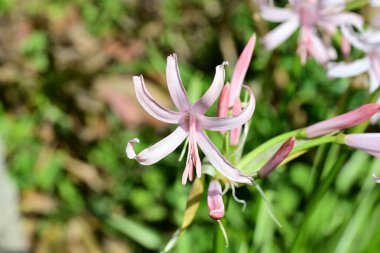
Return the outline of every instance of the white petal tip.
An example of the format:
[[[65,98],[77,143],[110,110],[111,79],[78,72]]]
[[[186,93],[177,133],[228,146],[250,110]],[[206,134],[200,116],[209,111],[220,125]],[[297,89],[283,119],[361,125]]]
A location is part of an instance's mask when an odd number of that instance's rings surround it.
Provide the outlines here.
[[[134,150],[134,144],[136,143],[140,143],[140,140],[138,138],[134,138],[128,142],[126,149],[126,153],[128,158],[131,159],[135,159],[137,156]]]

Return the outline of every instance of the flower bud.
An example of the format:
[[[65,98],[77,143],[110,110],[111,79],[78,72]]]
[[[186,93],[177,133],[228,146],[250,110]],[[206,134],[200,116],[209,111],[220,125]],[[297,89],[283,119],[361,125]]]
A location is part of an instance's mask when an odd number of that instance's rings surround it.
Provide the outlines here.
[[[228,110],[229,110],[228,106],[228,102],[230,91],[230,87],[229,83],[226,83],[222,90],[221,94],[219,99],[217,113],[218,111],[218,117],[224,117],[228,116]]]
[[[294,137],[291,137],[281,145],[281,146],[277,151],[269,160],[259,171],[258,174],[260,178],[266,178],[289,154],[293,148],[294,147],[295,139]]]
[[[210,218],[214,219],[215,220],[219,220],[224,217],[224,205],[222,195],[222,188],[220,183],[217,179],[213,179],[209,184],[207,200],[208,204],[209,214]]]
[[[367,104],[360,107],[352,111],[338,116],[331,119],[320,122],[306,128],[306,136],[309,138],[313,138],[321,136],[328,134],[347,128],[357,125],[367,120],[380,111],[380,103],[374,103],[372,104]]]
[[[240,138],[241,130],[242,129],[241,126],[231,130],[230,139],[230,144],[234,146],[236,146],[238,143]],[[235,116],[239,114],[242,111],[242,107],[241,102],[239,98],[237,98],[234,103],[233,106],[233,116]]]

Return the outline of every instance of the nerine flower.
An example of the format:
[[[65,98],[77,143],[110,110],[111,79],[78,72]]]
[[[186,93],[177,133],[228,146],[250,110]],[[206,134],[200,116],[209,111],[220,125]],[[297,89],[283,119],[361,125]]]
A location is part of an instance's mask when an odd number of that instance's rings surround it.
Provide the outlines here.
[[[333,133],[337,131],[351,127],[359,124],[369,119],[374,115],[380,111],[380,104],[376,103],[371,104],[367,104],[360,107],[354,110],[321,122],[315,124],[310,126],[305,129],[306,135],[309,138],[313,138]]]
[[[361,28],[363,22],[361,17],[355,13],[343,12],[345,5],[345,0],[323,0],[319,1],[315,0],[289,0],[290,8],[283,8],[271,7],[264,3],[260,4],[261,14],[262,18],[268,21],[282,23],[266,35],[263,40],[265,47],[269,50],[274,49],[286,40],[300,27],[300,31],[299,42],[297,51],[301,58],[301,62],[305,63],[308,56],[315,58],[320,64],[324,64],[330,60],[336,58],[336,53],[334,49],[323,41],[318,34],[318,30],[322,30],[329,37],[336,32],[338,26],[342,24],[348,23]]]
[[[347,38],[354,47],[364,52],[367,55],[363,58],[349,63],[336,63],[329,65],[327,73],[329,77],[349,77],[356,76],[363,73],[368,72],[369,76],[370,84],[370,92],[375,91],[380,85],[380,31],[373,30],[369,30],[361,34],[359,34],[353,31],[352,27],[348,26],[343,26],[342,31]]]
[[[219,96],[224,84],[224,67],[225,63],[216,67],[216,71],[213,82],[205,94],[195,103],[191,104],[182,83],[178,68],[177,58],[174,53],[167,58],[167,65],[166,69],[167,83],[170,95],[175,105],[179,111],[177,112],[165,108],[152,98],[146,87],[142,76],[134,76],[133,79],[137,98],[139,102],[148,113],[155,118],[164,122],[178,125],[174,132],[162,140],[150,147],[142,151],[137,155],[134,150],[134,144],[139,143],[139,139],[135,138],[128,142],[126,150],[127,155],[130,159],[134,159],[143,165],[149,165],[155,163],[172,152],[187,138],[189,140],[186,166],[182,178],[182,183],[185,184],[188,180],[193,180],[195,168],[197,177],[201,177],[201,161],[198,152],[198,145],[213,166],[228,179],[235,182],[250,184],[252,179],[250,177],[243,175],[227,161],[203,131],[205,129],[213,131],[226,131],[240,126],[248,121],[251,117],[255,108],[255,98],[250,88],[245,86],[245,89],[249,92],[250,100],[240,114],[232,117],[210,117],[203,115],[211,106]]]

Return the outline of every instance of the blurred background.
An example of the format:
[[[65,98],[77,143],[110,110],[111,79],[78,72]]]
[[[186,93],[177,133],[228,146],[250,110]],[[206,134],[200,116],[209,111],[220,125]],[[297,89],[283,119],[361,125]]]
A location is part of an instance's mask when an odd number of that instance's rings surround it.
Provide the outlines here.
[[[328,80],[324,68],[311,59],[304,67],[296,54],[297,34],[273,52],[264,51],[259,38],[276,25],[260,19],[254,1],[222,0],[96,0],[28,0],[0,0],[0,132],[3,143],[6,169],[20,198],[12,198],[13,204],[19,203],[21,225],[25,232],[25,243],[18,241],[19,248],[10,252],[60,253],[69,252],[110,253],[156,252],[163,248],[174,232],[181,224],[191,183],[183,187],[180,181],[185,161],[178,162],[180,148],[156,164],[144,167],[125,156],[126,142],[135,137],[141,138],[141,148],[152,145],[168,134],[174,127],[151,118],[135,100],[132,75],[143,74],[150,91],[162,104],[172,107],[166,86],[165,69],[167,54],[177,53],[183,82],[193,103],[207,89],[212,80],[215,66],[227,59],[231,64],[226,68],[226,80],[230,79],[236,59],[252,34],[256,32],[258,39],[246,81],[254,90],[257,100],[246,151],[279,134],[308,125],[354,108],[369,101],[367,76],[363,75],[353,79]],[[372,182],[371,174],[379,171],[380,162],[364,153],[327,144],[277,170],[268,180],[260,183],[283,227],[279,228],[270,218],[262,198],[253,187],[237,188],[237,195],[249,204],[243,213],[240,204],[231,199],[223,222],[230,238],[230,248],[224,247],[217,224],[208,217],[205,193],[193,224],[180,238],[174,252],[378,252],[380,245],[380,209],[379,202],[380,188]],[[366,6],[355,10],[369,19],[373,11]],[[0,222],[0,235],[6,235],[12,225]],[[223,141],[215,134],[209,133],[218,146]],[[2,216],[11,204],[0,203]],[[324,157],[322,164],[314,162],[315,156]],[[371,125],[368,131],[379,131],[378,125]],[[321,184],[309,183],[316,178],[322,178]],[[360,52],[354,50],[351,58],[360,57]],[[215,115],[215,104],[208,115]],[[278,1],[280,7],[286,1]]]

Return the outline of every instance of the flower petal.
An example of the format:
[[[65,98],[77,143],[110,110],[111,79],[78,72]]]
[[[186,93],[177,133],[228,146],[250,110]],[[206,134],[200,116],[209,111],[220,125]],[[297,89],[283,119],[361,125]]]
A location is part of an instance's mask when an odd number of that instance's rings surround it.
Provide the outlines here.
[[[178,67],[177,57],[176,54],[172,54],[167,57],[167,62],[166,73],[167,83],[170,95],[174,103],[180,111],[182,111],[186,110],[190,107],[190,103],[186,91],[183,86]]]
[[[135,88],[136,96],[139,102],[145,110],[146,111],[152,116],[161,121],[168,123],[176,124],[180,121],[181,113],[172,111],[168,109],[165,108],[157,103],[152,97],[148,91],[144,82],[143,76],[142,75],[140,76],[134,76],[133,79]]]
[[[329,49],[319,37],[313,32],[312,31],[310,39],[312,43],[311,54],[320,64],[325,64],[328,60],[329,62],[331,53],[330,55]]]
[[[322,16],[320,21],[318,21],[323,23],[321,24],[332,24],[336,26],[345,24],[346,25],[351,25],[355,27],[360,30],[362,29],[363,25],[363,18],[359,15],[358,14],[349,12],[350,13],[335,13],[328,15],[324,15]]]
[[[365,58],[351,62],[352,63],[335,63],[328,66],[327,75],[330,77],[349,77],[358,75],[364,72],[369,70],[370,66],[370,62],[369,58],[365,57]]]
[[[265,46],[267,50],[272,50],[278,46],[291,36],[299,26],[299,22],[298,17],[294,17],[278,26],[274,29],[265,35],[263,39],[264,46]]]
[[[196,110],[199,114],[203,114],[209,109],[219,96],[223,88],[224,84],[225,73],[224,66],[228,64],[228,62],[223,62],[222,64],[217,66],[215,74],[214,79],[211,85],[204,95],[192,106],[192,109]]]
[[[210,130],[215,131],[224,131],[233,129],[239,127],[245,123],[251,118],[253,113],[255,109],[255,98],[250,88],[246,86],[242,86],[247,89],[250,95],[250,100],[241,113],[236,116],[232,117],[209,117],[202,115],[198,115],[199,125],[200,123],[201,128]]]
[[[380,86],[380,81],[377,77],[377,76],[373,70],[371,68],[369,71],[369,92],[372,93]]]
[[[163,158],[172,152],[184,141],[188,134],[182,128],[178,127],[175,131],[160,141],[150,147],[146,148],[137,155],[134,150],[134,144],[139,143],[139,139],[135,138],[129,141],[126,148],[126,151],[128,158],[137,160],[140,164],[145,165],[150,165],[155,163]]]
[[[261,4],[260,9],[260,14],[262,18],[268,21],[275,22],[282,22],[287,20],[295,16],[296,14],[289,9],[273,7],[268,6],[264,4]]]
[[[348,25],[344,24],[346,25],[341,25],[341,30],[344,36],[348,37],[347,38],[355,48],[357,48],[364,52],[366,52],[370,51],[372,47],[367,43],[356,33],[354,31],[352,28],[352,26]]]
[[[235,66],[231,81],[231,85],[228,105],[229,107],[233,106],[235,99],[239,97],[245,76],[251,61],[252,56],[256,40],[256,34],[252,35],[249,41],[242,52]]]
[[[235,168],[226,160],[215,146],[210,140],[203,132],[199,132],[197,138],[197,142],[199,146],[212,165],[222,174],[226,177],[232,181],[247,184],[251,184],[252,180],[250,177],[242,175],[239,170]]]

